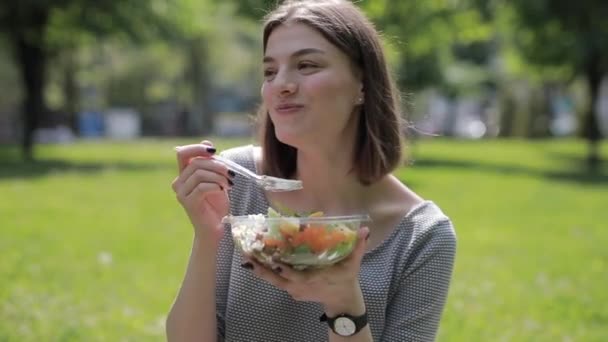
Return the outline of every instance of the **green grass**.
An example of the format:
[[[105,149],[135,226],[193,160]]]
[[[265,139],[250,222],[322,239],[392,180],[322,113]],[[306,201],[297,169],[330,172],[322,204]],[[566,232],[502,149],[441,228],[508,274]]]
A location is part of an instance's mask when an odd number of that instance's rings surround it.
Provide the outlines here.
[[[16,147],[0,147],[0,341],[163,341],[165,316],[181,281],[188,256],[192,231],[169,186],[176,172],[172,147],[187,141],[165,140],[143,140],[131,143],[84,142],[65,146],[41,146],[38,151],[39,161],[31,164],[18,163]],[[399,177],[424,197],[435,200],[454,221],[458,236],[458,250],[454,277],[438,338],[442,341],[603,341],[608,340],[608,188],[608,171],[606,165],[596,175],[581,170],[585,149],[584,143],[573,141],[484,141],[478,142],[435,140],[417,144],[409,149],[415,163],[398,171]],[[248,141],[218,141],[221,148]]]

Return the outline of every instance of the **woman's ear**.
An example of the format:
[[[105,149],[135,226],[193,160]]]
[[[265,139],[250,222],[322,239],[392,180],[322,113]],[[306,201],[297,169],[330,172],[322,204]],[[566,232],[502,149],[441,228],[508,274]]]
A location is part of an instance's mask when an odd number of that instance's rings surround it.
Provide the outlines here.
[[[365,94],[364,89],[362,84],[361,84],[359,92],[356,103],[359,105],[363,104],[365,99]]]
[[[359,97],[358,95],[356,102],[355,100],[356,105],[362,105],[364,102],[364,97],[365,96],[361,95]]]

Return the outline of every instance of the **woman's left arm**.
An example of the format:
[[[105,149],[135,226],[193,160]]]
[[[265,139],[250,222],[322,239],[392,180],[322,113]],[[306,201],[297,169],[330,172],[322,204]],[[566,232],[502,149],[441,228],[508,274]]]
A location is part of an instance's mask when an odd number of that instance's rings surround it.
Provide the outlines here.
[[[332,304],[324,304],[325,314],[329,317],[333,317],[345,313],[355,317],[358,317],[366,313],[366,309],[362,292],[357,282],[356,288],[352,290],[343,292],[344,300],[336,302]],[[329,342],[374,342],[369,324],[366,324],[359,332],[349,337],[343,337],[336,334],[330,329],[328,327]]]
[[[310,301],[322,304],[328,317],[333,317],[340,314],[347,314],[355,317],[363,315],[366,311],[363,295],[359,283],[359,273],[361,261],[365,252],[369,229],[365,227],[359,230],[358,239],[356,246],[350,256],[341,262],[328,268],[303,272],[294,270],[285,265],[278,265],[272,270],[251,259],[249,260],[254,266],[252,271],[259,277],[286,291],[297,301]],[[373,337],[368,323],[360,331],[350,337],[343,337],[336,334],[328,327],[329,342],[373,342]]]

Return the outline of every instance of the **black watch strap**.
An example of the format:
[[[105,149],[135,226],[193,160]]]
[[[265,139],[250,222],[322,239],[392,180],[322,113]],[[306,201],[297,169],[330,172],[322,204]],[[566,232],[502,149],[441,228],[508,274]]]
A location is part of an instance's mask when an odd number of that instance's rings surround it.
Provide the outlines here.
[[[367,312],[359,316],[354,316],[347,314],[343,313],[338,315],[334,317],[328,317],[324,312],[320,317],[320,322],[327,322],[331,330],[338,335],[343,336],[351,336],[357,333],[365,327],[368,323],[368,319]],[[345,318],[353,322],[355,327],[354,331],[350,334],[345,335],[345,334],[336,329],[336,321],[340,318]]]

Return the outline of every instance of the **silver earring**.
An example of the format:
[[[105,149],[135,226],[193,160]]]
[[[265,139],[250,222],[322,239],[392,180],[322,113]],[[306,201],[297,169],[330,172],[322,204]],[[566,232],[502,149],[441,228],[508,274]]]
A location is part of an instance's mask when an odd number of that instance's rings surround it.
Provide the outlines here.
[[[361,97],[360,97],[357,99],[357,103],[360,104],[364,103],[363,102],[363,98]]]

